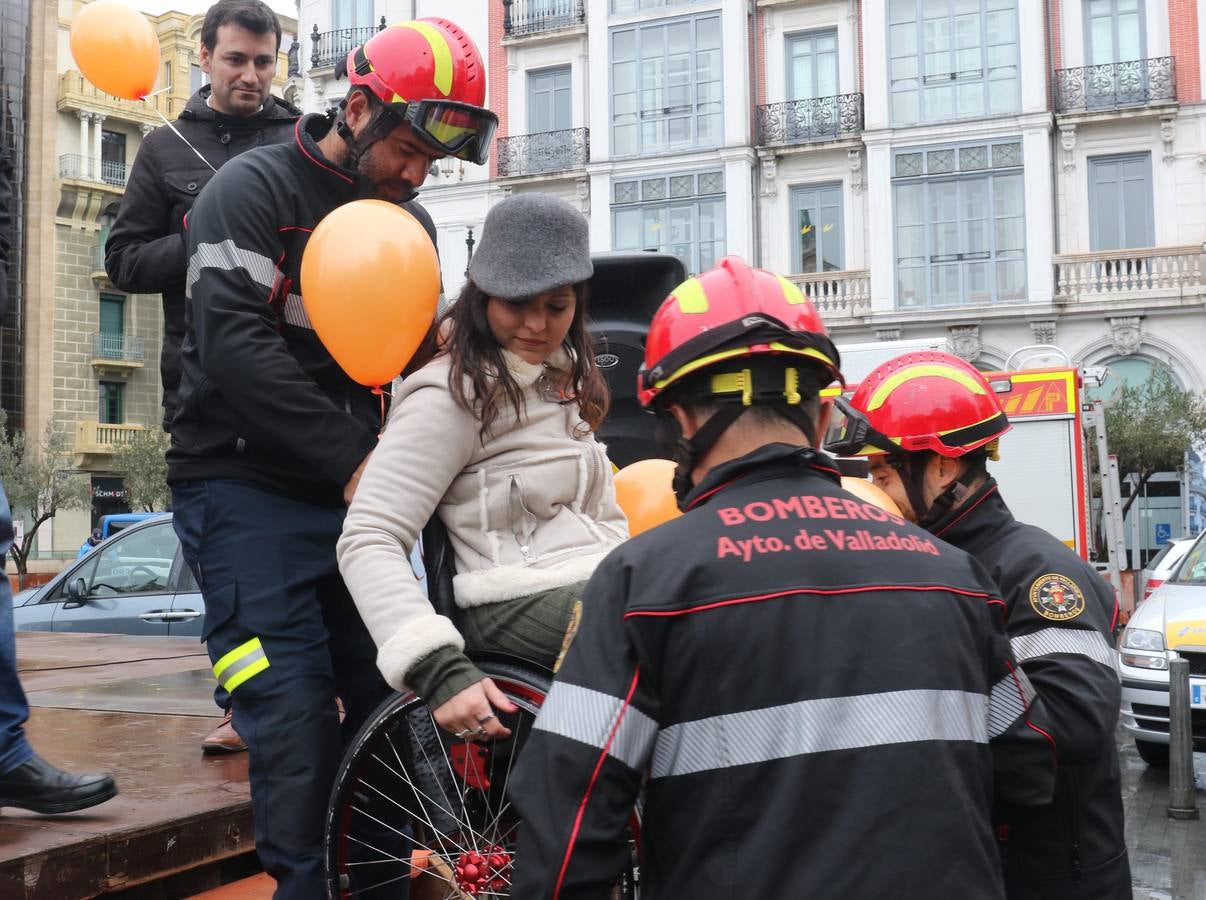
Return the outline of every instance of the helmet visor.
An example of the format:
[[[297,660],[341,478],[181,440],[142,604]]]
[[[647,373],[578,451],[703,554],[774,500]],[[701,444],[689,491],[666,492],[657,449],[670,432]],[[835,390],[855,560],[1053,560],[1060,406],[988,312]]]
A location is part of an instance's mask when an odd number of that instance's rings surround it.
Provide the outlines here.
[[[445,155],[482,165],[488,160],[490,143],[498,124],[498,117],[487,109],[454,101],[425,100],[408,103],[405,118],[422,138],[442,151]]]
[[[829,433],[824,442],[825,449],[834,455],[847,457],[876,455],[880,453],[894,454],[901,452],[901,447],[872,426],[864,413],[852,406],[845,398],[839,396],[834,398],[834,405],[841,416],[834,416]]]

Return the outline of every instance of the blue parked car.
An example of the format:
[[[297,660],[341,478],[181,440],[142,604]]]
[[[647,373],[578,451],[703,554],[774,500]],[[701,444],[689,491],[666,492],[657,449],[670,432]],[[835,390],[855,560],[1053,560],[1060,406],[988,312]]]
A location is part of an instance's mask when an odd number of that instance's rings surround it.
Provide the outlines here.
[[[163,515],[163,513],[122,513],[106,515],[102,517],[98,526],[80,548],[77,559],[83,557],[102,542],[118,532],[129,526],[150,518]]]

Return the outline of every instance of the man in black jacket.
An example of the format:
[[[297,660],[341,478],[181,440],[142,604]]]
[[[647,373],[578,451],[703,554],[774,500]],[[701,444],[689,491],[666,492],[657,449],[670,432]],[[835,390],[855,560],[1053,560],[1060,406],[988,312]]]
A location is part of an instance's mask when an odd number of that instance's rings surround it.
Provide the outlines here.
[[[185,217],[216,170],[239,154],[259,146],[291,141],[300,111],[269,94],[275,72],[282,33],[278,18],[262,0],[222,0],[208,9],[200,34],[200,66],[211,82],[194,94],[172,128],[164,124],[144,138],[130,174],[116,220],[106,243],[106,269],[115,287],[133,293],[161,293],[164,318],[160,365],[164,430],[169,432],[176,410],[181,368],[180,351],[185,328],[185,277],[187,268],[183,234]],[[222,723],[201,742],[207,752],[243,751],[247,747],[232,726],[228,698],[219,687],[214,700],[226,710]]]
[[[60,770],[37,755],[28,742],[23,729],[30,710],[17,671],[11,588],[3,567],[13,540],[12,518],[7,498],[0,484],[0,807],[19,807],[46,814],[58,814],[81,810],[102,803],[116,795],[117,789],[113,779],[106,775],[74,775]],[[12,165],[7,153],[0,147],[0,320],[7,310],[8,270],[13,241],[13,212]]]
[[[838,354],[814,309],[792,283],[729,258],[675,290],[651,323],[638,394],[677,439],[675,487],[684,516],[632,539],[605,559],[585,589],[579,630],[517,763],[510,794],[521,816],[511,895],[526,898],[602,898],[629,858],[625,835],[630,810],[642,789],[641,896],[648,899],[753,897],[999,900],[1004,896],[989,814],[994,786],[1020,803],[1043,803],[1050,795],[1054,756],[1050,742],[1027,721],[1030,684],[1013,666],[994,588],[976,562],[905,521],[842,490],[831,458],[813,448],[829,417],[818,392],[840,376]]]
[[[1022,809],[1003,801],[995,812],[1009,900],[1123,900],[1132,894],[1124,831],[1119,765],[1114,738],[1120,703],[1120,684],[1111,647],[1118,606],[1113,590],[1084,560],[1048,532],[1015,520],[987,471],[987,460],[996,457],[999,439],[1010,427],[993,389],[974,367],[948,354],[931,352],[906,355],[884,363],[864,379],[849,403],[853,419],[841,451],[871,456],[873,477],[908,516],[936,536],[969,553],[989,571],[1007,605],[1007,628],[1015,657],[1032,682],[1044,706],[1045,722],[1059,749],[1059,767],[1052,804]]]
[[[163,393],[163,428],[169,432],[176,411],[180,369],[180,346],[184,332],[185,277],[187,265],[183,235],[183,219],[216,170],[236,156],[255,147],[292,141],[299,110],[269,94],[276,67],[282,31],[277,17],[262,0],[221,0],[207,11],[200,37],[200,65],[211,81],[192,96],[173,128],[161,126],[145,137],[133,164],[117,217],[106,244],[106,268],[111,281],[119,289],[133,293],[161,293],[163,298],[164,330],[160,364]]]
[[[322,826],[342,743],[334,698],[341,698],[346,712],[342,736],[350,737],[388,690],[376,669],[376,649],[339,575],[335,549],[348,503],[383,425],[381,395],[349,378],[323,346],[306,313],[299,271],[309,237],[328,212],[364,197],[399,202],[413,196],[435,159],[454,154],[481,162],[496,120],[477,105],[484,100],[484,67],[473,43],[449,21],[430,19],[386,28],[354,52],[353,86],[335,119],[312,114],[299,120],[293,143],[256,149],[225,164],[199,197],[187,221],[187,306],[179,402],[168,459],[175,527],[207,607],[204,636],[218,681],[231,693],[235,726],[248,744],[256,847],[265,868],[277,881],[277,898],[325,898]],[[406,271],[379,289],[404,293]],[[391,81],[401,71],[412,80],[404,84]]]

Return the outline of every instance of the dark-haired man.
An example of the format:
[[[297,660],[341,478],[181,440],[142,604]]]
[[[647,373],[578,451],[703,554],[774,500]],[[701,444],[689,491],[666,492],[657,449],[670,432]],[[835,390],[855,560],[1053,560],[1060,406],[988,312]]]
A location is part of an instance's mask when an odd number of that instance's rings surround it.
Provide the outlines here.
[[[254,147],[291,140],[300,111],[270,95],[282,34],[278,16],[261,0],[221,0],[207,10],[200,36],[200,66],[211,82],[197,90],[175,123],[179,135],[163,125],[145,137],[133,164],[120,209],[106,245],[106,269],[115,287],[134,293],[161,293],[163,301],[164,331],[160,360],[164,431],[170,431],[181,374],[180,349],[184,334],[186,257],[182,234],[184,218],[215,171],[231,158]],[[227,712],[221,724],[202,741],[207,752],[242,751],[247,747],[231,726],[228,699],[220,689],[216,700]]]

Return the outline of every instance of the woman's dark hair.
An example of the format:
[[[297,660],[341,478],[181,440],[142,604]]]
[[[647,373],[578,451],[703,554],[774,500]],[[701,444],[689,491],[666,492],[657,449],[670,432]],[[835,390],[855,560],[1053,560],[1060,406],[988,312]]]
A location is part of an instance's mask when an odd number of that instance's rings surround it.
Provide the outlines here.
[[[200,35],[200,44],[212,52],[216,49],[217,33],[220,27],[227,24],[235,24],[255,34],[275,34],[277,50],[279,52],[282,36],[282,31],[278,16],[261,0],[220,0],[208,9],[204,19]]]
[[[499,414],[501,405],[509,402],[519,420],[525,414],[523,392],[512,376],[504,360],[502,349],[493,335],[487,316],[490,297],[471,281],[467,281],[458,298],[444,314],[438,327],[447,339],[443,349],[451,358],[449,384],[451,392],[460,406],[478,417],[481,424],[480,436],[483,441]],[[596,430],[606,417],[610,400],[607,384],[594,362],[594,352],[587,324],[588,282],[573,285],[576,300],[574,316],[563,345],[572,362],[567,382],[556,386],[564,395],[563,403],[577,403],[582,418],[591,431]]]

